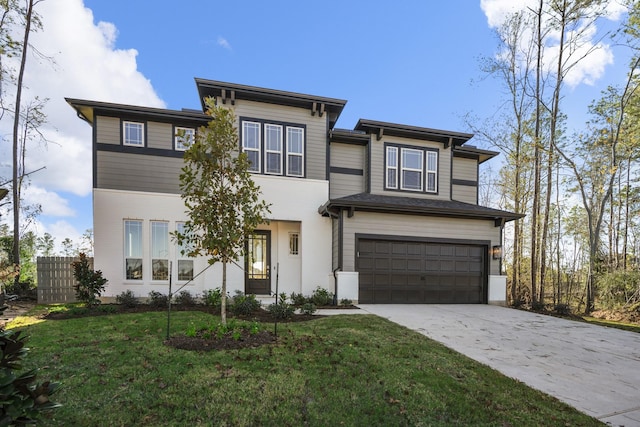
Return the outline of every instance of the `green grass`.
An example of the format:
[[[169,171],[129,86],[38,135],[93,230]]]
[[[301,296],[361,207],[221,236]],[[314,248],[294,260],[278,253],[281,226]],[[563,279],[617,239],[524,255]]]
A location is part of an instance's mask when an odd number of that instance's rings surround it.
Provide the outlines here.
[[[63,404],[45,424],[50,425],[108,426],[131,425],[141,426],[254,425],[366,426],[441,425],[534,426],[547,425],[596,426],[599,422],[554,399],[471,360],[419,334],[380,318],[367,315],[338,315],[302,323],[279,325],[279,344],[252,349],[202,353],[177,350],[164,345],[166,313],[139,313],[41,322],[22,327],[31,337],[26,365],[40,367],[39,382],[47,379],[61,382],[64,388],[52,399]],[[201,312],[175,312],[172,316],[172,334],[184,333],[191,322],[202,324],[217,320]]]
[[[625,322],[609,320],[596,318],[588,316],[581,317],[587,322],[592,324],[630,331],[636,333],[640,333],[640,325],[631,323],[625,323]]]

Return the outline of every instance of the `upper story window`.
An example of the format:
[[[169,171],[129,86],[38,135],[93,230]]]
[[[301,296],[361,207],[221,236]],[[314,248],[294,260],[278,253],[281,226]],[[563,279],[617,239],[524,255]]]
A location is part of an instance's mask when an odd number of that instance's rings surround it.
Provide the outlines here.
[[[251,172],[294,177],[305,177],[305,128],[301,126],[241,119],[241,144],[243,152],[247,153],[251,165],[249,169]]]
[[[192,128],[176,127],[175,130],[174,146],[175,150],[180,151],[185,151],[195,140],[195,129]]]
[[[391,145],[385,145],[385,189],[390,190],[399,190],[419,192],[436,193],[438,189],[438,151],[432,149]]]
[[[140,147],[144,146],[144,124],[140,122],[123,121],[123,144],[130,146],[138,146]]]

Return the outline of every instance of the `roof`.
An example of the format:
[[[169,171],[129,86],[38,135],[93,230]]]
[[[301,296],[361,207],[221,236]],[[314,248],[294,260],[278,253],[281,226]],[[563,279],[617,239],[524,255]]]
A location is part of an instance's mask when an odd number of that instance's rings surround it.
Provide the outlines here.
[[[378,141],[385,135],[432,141],[441,142],[447,147],[449,143],[459,147],[470,139],[475,135],[471,134],[450,131],[420,127],[365,119],[360,119],[356,125],[355,130],[378,134]]]
[[[173,110],[113,103],[86,100],[69,98],[64,98],[77,112],[79,117],[92,124],[96,110],[105,113],[116,113],[119,115],[136,115],[158,119],[171,120],[198,121],[202,121],[204,125],[210,120],[210,116],[198,111],[192,110]]]
[[[320,208],[320,213],[335,212],[341,208],[353,209],[363,211],[426,215],[494,220],[498,223],[511,221],[524,217],[525,215],[457,201],[396,196],[381,195],[366,193],[361,193],[331,200]]]
[[[347,129],[335,128],[330,131],[330,140],[338,142],[344,142],[352,144],[365,145],[369,142],[370,136],[366,133],[362,131],[352,130]]]
[[[477,158],[480,164],[500,154],[499,152],[492,151],[481,149],[471,146],[454,146],[453,154],[457,157],[468,157],[476,159]]]
[[[323,97],[306,94],[271,89],[225,82],[197,78],[195,79],[203,109],[205,108],[204,99],[211,96],[216,97],[222,97],[224,104],[228,101],[233,105],[236,100],[245,100],[270,103],[275,104],[309,109],[313,115],[317,113],[320,117],[326,112],[329,116],[330,128],[334,126],[347,101],[340,99]]]

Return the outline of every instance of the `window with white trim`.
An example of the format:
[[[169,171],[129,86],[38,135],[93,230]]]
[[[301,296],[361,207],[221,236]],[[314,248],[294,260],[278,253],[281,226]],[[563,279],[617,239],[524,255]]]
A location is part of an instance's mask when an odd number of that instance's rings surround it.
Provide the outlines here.
[[[293,177],[304,177],[305,173],[305,128],[301,126],[291,125],[284,123],[263,122],[249,119],[245,120],[241,119],[242,125],[241,145],[243,152],[247,153],[251,165],[249,169],[250,172]]]
[[[304,129],[297,127],[287,127],[287,176],[293,176],[300,177],[304,176]]]
[[[194,262],[192,258],[189,258],[188,253],[190,251],[190,247],[186,244],[183,243],[182,245],[177,244],[176,251],[177,267],[178,281],[185,281],[192,280],[194,276]],[[184,234],[185,230],[185,222],[176,222],[176,229],[180,234]]]
[[[294,256],[299,255],[299,233],[297,232],[290,232],[289,235],[289,250],[290,248],[289,254]]]
[[[135,146],[144,147],[144,124],[139,122],[123,121],[123,145],[130,146]]]
[[[139,220],[124,220],[124,245],[125,243],[124,254],[125,278],[127,280],[143,280],[143,222]]]
[[[166,281],[169,277],[169,244],[168,223],[164,221],[150,221],[151,231],[151,253],[152,275],[152,280],[161,281]]]
[[[264,125],[265,143],[265,173],[268,174],[282,175],[282,164],[283,160],[282,151],[282,126],[268,123]]]
[[[188,149],[191,144],[195,141],[195,129],[191,128],[179,127],[175,127],[175,144],[174,146],[176,151],[184,151]]]
[[[427,151],[426,154],[427,158],[426,171],[426,192],[438,192],[437,180],[438,160],[438,153],[434,151]]]
[[[261,172],[261,150],[262,150],[260,133],[261,127],[260,123],[247,121],[243,121],[242,126],[242,146],[243,152],[247,153],[250,164],[249,171],[259,173]]]
[[[401,190],[422,191],[423,187],[423,164],[424,158],[422,150],[407,148],[401,148],[401,154],[402,158],[401,165]]]
[[[397,147],[387,146],[386,149],[386,188],[391,189],[398,189],[398,184],[398,149]]]

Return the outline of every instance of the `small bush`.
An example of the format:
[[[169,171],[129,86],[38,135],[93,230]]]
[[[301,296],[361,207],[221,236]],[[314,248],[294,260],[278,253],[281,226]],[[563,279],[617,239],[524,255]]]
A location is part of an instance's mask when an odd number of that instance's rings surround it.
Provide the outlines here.
[[[132,308],[138,305],[138,301],[134,294],[132,290],[127,290],[116,296],[116,303],[128,308]]]
[[[300,307],[307,303],[309,298],[305,297],[302,293],[297,293],[293,292],[290,296],[291,303],[296,307]]]
[[[267,309],[273,318],[278,319],[284,320],[292,318],[295,312],[295,307],[291,304],[287,303],[287,297],[285,293],[282,293],[278,296],[275,304],[270,304]]]
[[[156,291],[153,291],[149,292],[149,299],[148,304],[153,307],[158,308],[163,308],[168,306],[168,296]]]
[[[216,288],[214,289],[209,289],[203,292],[202,300],[205,306],[213,308],[220,311],[222,293],[220,288]]]
[[[333,294],[327,290],[318,286],[313,292],[311,299],[314,304],[319,307],[328,305],[332,305],[333,301]]]
[[[196,305],[196,300],[191,294],[188,290],[182,290],[175,298],[175,303],[179,305],[187,307],[191,307]]]
[[[96,271],[90,268],[88,259],[84,253],[79,253],[79,260],[71,263],[74,272],[74,276],[77,282],[74,286],[76,297],[79,301],[83,302],[89,307],[100,304],[99,298],[104,290],[107,281],[108,280],[102,277],[102,273],[100,270]]]
[[[545,311],[545,304],[542,302],[536,301],[538,302],[532,302],[531,305],[531,309],[532,311],[541,312]]]
[[[566,316],[571,314],[571,310],[568,304],[556,304],[554,307],[554,312],[560,315]]]
[[[21,370],[22,360],[29,350],[25,345],[27,337],[21,336],[21,331],[9,330],[0,330],[0,377],[2,381],[0,388],[0,425],[28,425],[35,424],[40,417],[42,412],[54,409],[61,406],[49,400],[49,397],[59,389],[59,383],[53,383],[46,381],[41,384],[36,384],[37,368],[21,373],[15,371]]]
[[[237,290],[235,295],[231,298],[230,302],[229,307],[230,312],[237,316],[238,315],[249,315],[258,310],[261,306],[261,302],[257,300],[255,295],[245,295],[242,291]]]
[[[102,305],[97,308],[97,310],[100,312],[107,314],[113,314],[117,312],[119,310],[113,305]]]
[[[308,302],[308,303],[303,304],[300,309],[301,313],[303,314],[310,315],[314,314],[317,310],[317,307],[312,302]]]
[[[339,304],[342,306],[351,306],[353,305],[353,301],[350,299],[348,299],[344,298],[346,299],[341,299]]]

